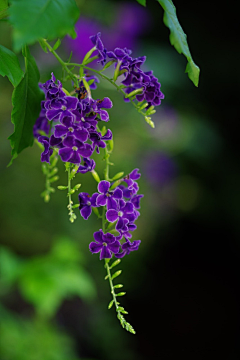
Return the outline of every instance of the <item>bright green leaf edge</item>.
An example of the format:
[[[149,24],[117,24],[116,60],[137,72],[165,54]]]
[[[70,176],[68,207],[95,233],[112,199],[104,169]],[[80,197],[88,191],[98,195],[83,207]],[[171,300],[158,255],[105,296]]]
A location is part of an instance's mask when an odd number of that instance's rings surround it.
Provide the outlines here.
[[[146,0],[137,0],[138,3],[144,6],[146,6]]]
[[[14,132],[9,138],[12,149],[12,158],[8,166],[10,166],[14,160],[23,149],[33,145],[34,138],[33,135],[33,127],[39,115],[41,107],[41,100],[43,100],[44,94],[40,89],[38,84],[40,76],[37,66],[33,57],[30,53],[28,48],[26,46],[22,54],[25,58],[25,66],[26,68],[24,77],[14,90],[12,96],[12,103],[13,107],[11,115],[11,120],[14,125]]]
[[[21,70],[17,56],[11,51],[5,47],[1,45],[0,46],[0,75],[5,76],[7,76],[9,80],[15,88],[18,84],[19,84],[25,73]]]
[[[23,46],[33,44],[41,38],[53,39],[62,37],[69,33],[73,38],[75,35],[74,26],[79,16],[79,10],[74,0],[31,0],[31,4],[29,4],[29,0],[11,0],[11,5],[9,9],[9,20],[13,27],[13,47],[15,51],[19,51]]]
[[[189,77],[196,87],[198,87],[200,70],[198,66],[194,62],[191,55],[188,45],[187,41],[187,37],[182,28],[178,20],[176,13],[176,8],[171,0],[157,0],[160,4],[164,10],[164,16],[163,20],[165,25],[170,29],[170,42],[180,54],[183,53],[187,59],[188,63],[185,71]]]

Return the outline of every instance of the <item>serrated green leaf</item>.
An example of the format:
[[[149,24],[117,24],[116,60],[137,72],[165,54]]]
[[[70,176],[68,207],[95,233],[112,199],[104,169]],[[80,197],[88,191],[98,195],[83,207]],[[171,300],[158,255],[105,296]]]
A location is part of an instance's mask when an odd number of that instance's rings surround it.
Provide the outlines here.
[[[33,126],[40,113],[41,106],[41,101],[43,98],[43,93],[41,92],[38,84],[39,80],[39,72],[34,59],[31,55],[27,46],[23,52],[23,56],[25,57],[25,64],[26,68],[24,77],[18,85],[13,91],[12,100],[13,107],[11,115],[11,120],[14,125],[14,132],[9,138],[12,149],[12,158],[8,166],[12,164],[13,159],[15,159],[22,150],[29,146],[32,146],[34,141],[33,134]]]
[[[19,84],[25,73],[21,70],[17,56],[11,51],[5,47],[1,45],[0,46],[0,75],[5,76],[7,76],[9,80],[15,88],[18,84]]]
[[[187,41],[187,37],[182,28],[178,20],[176,13],[176,8],[171,0],[157,0],[160,4],[164,10],[164,16],[163,20],[165,25],[170,29],[170,42],[180,54],[183,53],[187,59],[188,63],[185,72],[187,72],[189,77],[197,88],[198,85],[200,70],[198,66],[194,62],[191,55],[188,45]]]
[[[144,6],[146,6],[146,0],[137,0],[138,3]]]
[[[13,26],[13,37],[14,49],[17,51],[26,44],[32,44],[41,38],[47,38],[50,40],[59,37],[65,36],[66,34],[75,35],[74,29],[74,25],[79,16],[79,10],[74,0],[31,0],[31,2],[28,0],[11,0],[11,7],[9,8],[10,22]]]

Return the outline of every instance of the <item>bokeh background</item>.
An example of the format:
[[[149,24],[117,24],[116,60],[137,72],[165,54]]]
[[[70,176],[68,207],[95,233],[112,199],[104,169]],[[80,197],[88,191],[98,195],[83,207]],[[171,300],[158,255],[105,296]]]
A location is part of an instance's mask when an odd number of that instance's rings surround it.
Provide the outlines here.
[[[26,150],[7,168],[11,150],[7,137],[14,131],[10,119],[12,86],[5,78],[0,78],[0,171],[1,282],[0,293],[0,360],[112,360],[175,359],[179,357],[198,359],[212,358],[239,359],[239,299],[240,218],[239,115],[239,54],[238,3],[233,1],[234,12],[229,8],[221,8],[217,2],[175,1],[178,17],[187,35],[193,59],[201,68],[199,88],[195,88],[185,73],[186,60],[168,43],[169,30],[164,26],[162,9],[156,1],[147,1],[147,8],[141,7],[136,1],[84,0],[77,2],[82,14],[76,26],[78,36],[76,40],[66,37],[58,51],[66,59],[72,49],[74,61],[79,62],[91,46],[89,36],[101,30],[103,43],[109,49],[126,46],[133,49],[133,56],[147,55],[146,70],[152,69],[161,82],[165,98],[153,118],[156,128],[152,130],[130,104],[124,104],[122,96],[103,80],[94,94],[94,98],[111,97],[114,107],[109,111],[111,120],[108,125],[113,130],[115,147],[111,159],[115,165],[111,170],[113,174],[123,170],[127,173],[138,167],[143,175],[138,183],[144,196],[134,238],[142,241],[138,252],[133,252],[121,262],[123,273],[120,278],[127,293],[121,302],[130,313],[126,317],[136,330],[135,336],[122,330],[113,310],[106,310],[111,297],[108,283],[104,280],[105,270],[97,255],[92,255],[87,248],[93,232],[99,230],[99,224],[93,214],[87,222],[79,216],[75,224],[70,224],[67,214],[65,192],[56,191],[47,205],[40,196],[44,188],[44,177],[41,170],[40,151],[36,145]],[[39,46],[31,47],[41,73],[41,82],[46,81],[53,70],[56,77],[61,77],[61,69],[51,54],[44,54]],[[0,43],[11,48],[11,33],[5,22],[0,22]],[[96,184],[89,173],[81,177],[82,191],[96,192]],[[59,186],[66,183],[66,174],[59,161]],[[101,174],[103,167],[99,156],[96,170]]]

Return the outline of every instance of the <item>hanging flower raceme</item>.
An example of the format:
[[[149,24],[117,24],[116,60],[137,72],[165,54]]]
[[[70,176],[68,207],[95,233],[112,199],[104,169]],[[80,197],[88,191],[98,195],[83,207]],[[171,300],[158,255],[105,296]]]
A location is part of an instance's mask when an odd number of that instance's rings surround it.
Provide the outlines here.
[[[56,80],[52,72],[51,79],[39,85],[45,95],[45,99],[41,104],[41,111],[33,129],[33,134],[42,151],[41,158],[43,170],[46,177],[46,189],[43,194],[47,202],[54,189],[51,184],[58,180],[56,162],[60,159],[65,166],[68,178],[67,185],[59,185],[58,190],[67,190],[69,221],[74,222],[77,217],[74,211],[77,207],[82,218],[87,221],[93,212],[102,222],[101,228],[93,233],[94,241],[90,242],[89,249],[92,254],[99,253],[100,260],[104,260],[106,270],[113,298],[109,305],[109,309],[115,304],[118,319],[126,330],[135,333],[134,328],[122,317],[126,312],[116,299],[125,294],[124,292],[116,293],[116,289],[121,288],[121,284],[113,285],[113,279],[120,275],[121,269],[111,275],[112,268],[120,263],[122,258],[139,249],[140,240],[132,240],[132,234],[137,228],[136,222],[140,214],[140,202],[143,196],[139,191],[138,181],[141,175],[137,167],[125,177],[123,172],[116,174],[111,178],[109,172],[110,163],[109,158],[113,149],[113,135],[111,130],[106,128],[106,123],[110,120],[108,111],[113,105],[109,97],[94,99],[91,92],[96,89],[99,79],[103,78],[116,87],[124,96],[124,101],[131,101],[149,124],[153,126],[150,116],[155,112],[154,107],[160,104],[164,96],[160,89],[161,85],[152,72],[143,70],[146,60],[145,56],[134,58],[130,49],[117,47],[113,50],[107,50],[101,39],[101,33],[90,37],[94,46],[85,56],[81,64],[73,64],[61,60],[66,77],[74,82],[73,88],[68,91],[63,88],[61,81]],[[73,178],[83,176],[89,172],[97,182],[97,191],[91,195],[84,190],[78,194],[78,203],[74,204],[73,199],[75,192],[80,188],[81,184],[72,185]],[[105,163],[104,177],[102,180],[96,171],[97,156],[93,159],[94,154],[104,153],[103,159]],[[103,69],[99,71],[86,66],[94,60],[102,65]],[[114,65],[114,72],[111,78],[103,74],[103,70]],[[48,44],[48,49],[60,60],[54,49]],[[72,71],[76,66],[80,68],[77,74]],[[109,266],[109,261],[115,257],[114,261]],[[92,71],[99,76],[92,75]]]

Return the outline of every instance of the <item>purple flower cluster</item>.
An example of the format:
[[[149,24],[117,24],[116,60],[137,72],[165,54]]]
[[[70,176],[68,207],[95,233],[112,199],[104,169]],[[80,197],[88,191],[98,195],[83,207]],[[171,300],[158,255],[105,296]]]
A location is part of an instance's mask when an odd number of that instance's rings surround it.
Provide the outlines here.
[[[103,109],[108,109],[112,107],[112,102],[108,97],[101,100],[94,100],[88,94],[82,83],[80,83],[80,87],[76,91],[78,97],[72,96],[67,96],[63,90],[61,82],[58,80],[57,84],[53,73],[51,79],[44,84],[41,84],[41,89],[44,91],[46,100],[42,102],[42,109],[40,115],[35,124],[34,129],[34,135],[38,140],[44,146],[44,150],[41,156],[41,161],[49,163],[53,148],[57,148],[60,157],[63,162],[68,162],[79,165],[78,172],[85,173],[94,169],[95,165],[95,161],[90,158],[95,149],[99,154],[99,147],[103,148],[106,147],[105,140],[112,140],[112,133],[109,129],[103,136],[97,129],[97,123],[101,121],[108,122],[109,118],[108,112]],[[92,77],[97,82],[96,77]],[[93,82],[92,87],[95,87]]]
[[[145,63],[146,57],[144,56],[135,58],[131,57],[132,51],[126,48],[122,49],[116,47],[114,51],[107,51],[102,42],[100,38],[101,34],[100,32],[95,35],[90,37],[92,42],[95,46],[98,53],[99,61],[103,66],[107,59],[115,62],[115,68],[117,68],[123,72],[124,79],[120,82],[126,87],[124,91],[128,94],[135,90],[139,89],[139,93],[136,95],[136,99],[140,102],[145,100],[148,104],[148,108],[153,105],[153,106],[157,106],[161,104],[161,100],[164,99],[164,95],[160,89],[161,85],[158,81],[158,79],[154,76],[152,71],[148,71],[144,72],[140,67]],[[125,101],[129,101],[127,98]]]
[[[137,250],[141,240],[136,240],[131,243],[129,239],[133,236],[129,231],[133,231],[137,228],[135,222],[139,216],[140,200],[144,195],[137,195],[139,188],[136,180],[140,179],[140,174],[137,168],[121,180],[119,185],[115,188],[111,190],[112,184],[108,181],[100,181],[98,185],[98,191],[91,196],[87,193],[79,193],[80,213],[81,215],[86,221],[92,213],[92,207],[106,207],[106,218],[108,222],[108,228],[113,223],[118,234],[117,237],[110,233],[103,234],[102,230],[100,230],[94,234],[95,242],[91,242],[90,247],[90,252],[95,253],[100,252],[100,259],[105,258],[111,258],[113,253],[117,258],[121,258],[132,251]],[[120,240],[125,239],[125,241],[121,246]]]

